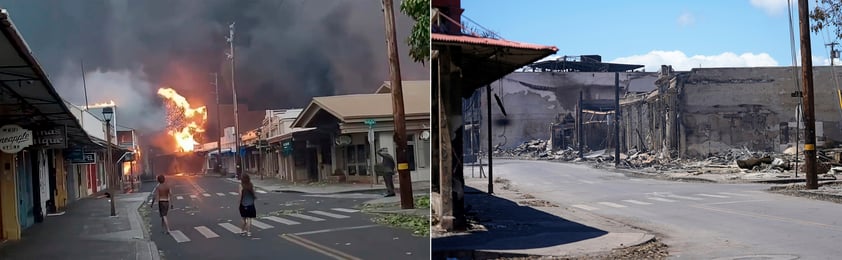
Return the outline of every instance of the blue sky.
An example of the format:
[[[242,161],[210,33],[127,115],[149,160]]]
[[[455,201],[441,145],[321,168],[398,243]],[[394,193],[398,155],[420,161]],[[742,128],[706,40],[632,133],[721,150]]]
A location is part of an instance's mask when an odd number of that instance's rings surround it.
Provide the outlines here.
[[[792,64],[787,8],[787,0],[685,0],[633,1],[599,0],[576,1],[572,0],[462,0],[463,15],[509,40],[555,46],[559,48],[558,56],[564,55],[573,56],[591,54],[602,55],[603,61],[629,63],[646,65],[646,71],[655,71],[663,64],[673,65],[676,69],[685,70],[696,67],[788,66]],[[829,65],[829,50],[824,44],[834,40],[829,31],[811,35],[813,65]],[[796,53],[800,53],[798,34],[797,0],[792,0]],[[816,0],[809,0],[812,9]]]

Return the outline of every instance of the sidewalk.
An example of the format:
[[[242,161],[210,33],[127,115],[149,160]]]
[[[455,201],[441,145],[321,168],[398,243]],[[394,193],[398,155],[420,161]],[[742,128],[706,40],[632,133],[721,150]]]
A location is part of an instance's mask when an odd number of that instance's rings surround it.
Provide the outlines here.
[[[110,201],[106,198],[87,198],[79,200],[71,204],[64,215],[47,217],[44,222],[36,224],[23,232],[21,240],[8,242],[0,246],[0,259],[106,259],[111,260],[120,259],[159,260],[159,253],[154,243],[148,240],[148,236],[144,231],[144,225],[138,209],[148,197],[149,193],[118,194],[116,203],[118,216],[110,217]]]
[[[294,184],[275,178],[267,177],[261,181],[259,177],[252,177],[252,183],[259,189],[271,192],[289,192],[313,194],[357,193],[358,192],[385,192],[387,188],[382,184],[363,184],[341,183],[324,183],[302,184]],[[412,187],[413,191],[425,191],[429,194],[430,186],[430,181],[418,181],[412,183]],[[239,180],[232,178],[225,178],[225,180],[236,183],[240,183]],[[396,191],[401,188],[396,177],[395,183]]]
[[[466,178],[465,203],[470,209],[468,215],[473,215],[476,222],[470,230],[463,232],[444,233],[440,231],[432,236],[433,259],[456,257],[460,259],[477,254],[490,254],[528,256],[579,256],[606,253],[614,249],[638,245],[651,241],[655,238],[652,234],[583,212],[574,212],[545,201],[540,201],[513,190],[499,189],[493,196],[484,192],[487,179],[474,179]]]

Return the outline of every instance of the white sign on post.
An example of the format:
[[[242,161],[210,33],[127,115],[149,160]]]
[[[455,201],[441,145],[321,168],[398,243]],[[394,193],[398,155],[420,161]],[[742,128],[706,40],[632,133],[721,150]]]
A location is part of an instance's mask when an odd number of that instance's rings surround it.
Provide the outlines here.
[[[0,128],[0,151],[7,153],[13,154],[19,152],[25,148],[33,144],[33,136],[32,132],[21,127],[17,125],[6,125]]]

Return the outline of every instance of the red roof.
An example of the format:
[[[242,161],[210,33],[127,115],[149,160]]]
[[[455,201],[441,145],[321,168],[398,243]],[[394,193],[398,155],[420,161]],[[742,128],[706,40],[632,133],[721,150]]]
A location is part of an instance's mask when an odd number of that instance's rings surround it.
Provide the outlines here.
[[[554,46],[546,46],[534,44],[517,42],[488,38],[471,36],[469,35],[454,35],[435,33],[431,33],[432,40],[435,41],[476,44],[493,46],[517,48],[523,49],[544,50],[550,50],[554,52],[558,52],[558,48]]]

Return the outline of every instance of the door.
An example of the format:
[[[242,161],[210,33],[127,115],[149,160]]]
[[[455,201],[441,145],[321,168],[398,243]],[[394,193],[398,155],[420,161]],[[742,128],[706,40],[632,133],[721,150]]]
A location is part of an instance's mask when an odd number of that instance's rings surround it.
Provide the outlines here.
[[[18,191],[19,203],[18,208],[20,225],[22,230],[26,229],[34,224],[33,203],[32,176],[30,158],[30,153],[23,151],[18,154],[16,161],[18,172]]]
[[[318,181],[318,168],[317,153],[316,149],[312,148],[308,148],[306,153],[307,155],[307,160],[306,158],[308,173],[308,178],[312,181]]]

